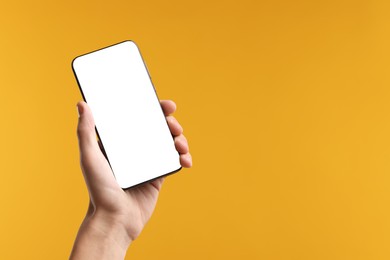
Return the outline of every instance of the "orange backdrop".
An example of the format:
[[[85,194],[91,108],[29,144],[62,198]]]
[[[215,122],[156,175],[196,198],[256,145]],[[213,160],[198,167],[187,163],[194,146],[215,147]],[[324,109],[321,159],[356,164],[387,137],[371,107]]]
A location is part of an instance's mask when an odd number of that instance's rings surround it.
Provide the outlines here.
[[[0,108],[1,114],[0,259],[63,259],[68,257],[76,233],[86,211],[88,198],[79,167],[76,134],[76,102],[81,99],[70,65],[75,56],[127,39],[136,41],[142,52],[160,97],[174,99],[178,105],[177,117],[183,126],[194,158],[194,167],[167,178],[155,213],[138,240],[132,244],[126,259],[390,259],[390,120],[389,116],[390,106],[390,6],[389,1],[355,1],[339,0],[321,1],[255,0],[227,1],[3,1],[0,8]]]

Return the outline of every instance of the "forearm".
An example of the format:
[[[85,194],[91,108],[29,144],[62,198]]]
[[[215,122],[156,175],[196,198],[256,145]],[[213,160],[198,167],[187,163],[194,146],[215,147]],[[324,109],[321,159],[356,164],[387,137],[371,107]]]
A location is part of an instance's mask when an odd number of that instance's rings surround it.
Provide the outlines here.
[[[87,215],[79,229],[70,258],[71,260],[86,259],[108,259],[112,260],[119,259],[124,259],[127,249],[131,242],[123,228],[113,223],[108,222],[102,218]]]

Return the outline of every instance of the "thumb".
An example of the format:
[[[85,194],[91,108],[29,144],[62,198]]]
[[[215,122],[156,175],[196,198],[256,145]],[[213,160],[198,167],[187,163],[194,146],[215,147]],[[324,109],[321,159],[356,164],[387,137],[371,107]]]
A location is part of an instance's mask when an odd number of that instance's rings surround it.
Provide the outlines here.
[[[80,153],[81,165],[86,183],[91,194],[99,194],[99,190],[103,187],[111,186],[116,188],[118,187],[108,162],[101,151],[96,136],[95,125],[92,112],[86,102],[80,101],[77,105],[79,115],[77,131]]]
[[[97,142],[95,129],[95,125],[92,113],[88,105],[83,101],[77,102],[77,107],[79,115],[78,125],[77,130],[80,152],[82,155],[87,156],[91,154],[96,152],[96,150],[100,150]]]

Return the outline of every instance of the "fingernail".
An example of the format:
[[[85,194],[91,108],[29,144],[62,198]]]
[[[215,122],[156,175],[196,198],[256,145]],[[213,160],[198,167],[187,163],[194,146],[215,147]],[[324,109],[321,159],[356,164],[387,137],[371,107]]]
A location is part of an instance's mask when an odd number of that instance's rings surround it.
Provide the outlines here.
[[[189,159],[189,163],[190,163],[189,167],[191,168],[193,163],[192,162],[192,157],[190,154]]]
[[[186,156],[187,160],[189,164],[188,168],[191,168],[192,166],[192,157],[190,153],[189,152]]]
[[[81,115],[83,111],[81,110],[83,110],[80,106],[79,104],[76,105],[77,109],[78,117],[80,117],[80,115]]]

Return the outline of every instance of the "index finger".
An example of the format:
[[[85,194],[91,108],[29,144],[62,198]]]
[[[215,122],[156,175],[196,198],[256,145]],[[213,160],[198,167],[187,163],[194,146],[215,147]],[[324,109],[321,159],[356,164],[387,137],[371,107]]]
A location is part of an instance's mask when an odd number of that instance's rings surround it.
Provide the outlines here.
[[[161,106],[165,116],[167,116],[175,112],[176,108],[176,104],[171,100],[161,100],[160,103]]]

